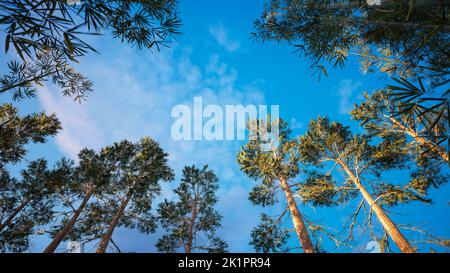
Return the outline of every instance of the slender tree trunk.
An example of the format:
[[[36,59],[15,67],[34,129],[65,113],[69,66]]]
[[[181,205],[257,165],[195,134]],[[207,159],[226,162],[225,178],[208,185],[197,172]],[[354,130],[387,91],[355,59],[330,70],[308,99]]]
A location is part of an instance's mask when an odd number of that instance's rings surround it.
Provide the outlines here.
[[[315,251],[307,230],[299,210],[292,194],[292,192],[286,180],[284,178],[279,180],[281,185],[285,193],[289,208],[292,218],[295,230],[299,239],[301,246],[305,253],[314,253]]]
[[[414,253],[415,249],[411,246],[407,240],[399,230],[396,226],[385,213],[383,210],[374,200],[362,184],[358,177],[355,176],[353,172],[349,169],[347,165],[340,160],[338,162],[346,172],[354,183],[363,196],[365,200],[370,206],[385,230],[403,253]]]
[[[440,156],[448,163],[449,161],[449,157],[447,152],[441,147],[418,135],[415,131],[410,129],[405,126],[400,122],[391,116],[385,115],[385,117],[389,119],[393,124],[396,127],[403,131],[410,136],[418,143],[426,146],[431,150],[435,151]]]
[[[197,207],[197,202],[196,200],[192,211],[192,215],[190,220],[189,227],[188,241],[185,245],[185,252],[187,253],[191,253],[193,238],[193,231],[195,223],[195,219],[197,218],[197,212],[198,214]]]
[[[61,229],[52,241],[46,248],[43,252],[44,253],[53,253],[67,234],[71,229],[76,222],[79,216],[85,207],[90,198],[94,192],[94,188],[92,186],[85,195],[82,202],[75,212],[70,221],[65,225],[63,229]]]
[[[11,224],[12,220],[16,217],[19,212],[31,202],[31,198],[28,198],[22,202],[10,215],[4,222],[0,224],[0,231],[1,231],[7,226]]]
[[[98,247],[96,251],[96,253],[105,253],[114,230],[123,214],[127,205],[130,200],[132,196],[132,189],[130,189],[127,194],[125,198],[122,202],[119,208],[113,218],[105,234],[103,235]]]

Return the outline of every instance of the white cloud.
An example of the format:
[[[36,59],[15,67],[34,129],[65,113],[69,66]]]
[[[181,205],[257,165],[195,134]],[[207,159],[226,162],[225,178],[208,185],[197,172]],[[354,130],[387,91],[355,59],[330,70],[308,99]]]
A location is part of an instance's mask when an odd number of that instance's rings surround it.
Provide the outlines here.
[[[336,95],[340,97],[339,106],[339,113],[343,115],[347,114],[352,110],[353,106],[351,102],[352,95],[354,94],[362,83],[359,81],[354,81],[349,79],[345,79],[340,81],[339,87]]]
[[[80,104],[62,96],[51,87],[38,93],[40,101],[46,112],[55,112],[61,121],[64,130],[57,137],[57,144],[60,150],[68,156],[75,158],[79,150],[84,147],[97,149],[123,139],[135,141],[144,136],[149,136],[157,140],[170,155],[169,163],[176,171],[178,175],[184,166],[194,164],[199,165],[208,164],[216,172],[221,182],[220,198],[224,197],[218,206],[224,218],[224,228],[223,233],[226,238],[232,238],[236,226],[239,226],[240,239],[230,242],[231,251],[246,251],[247,247],[250,231],[255,224],[251,219],[258,217],[258,213],[252,212],[254,208],[247,199],[248,191],[252,185],[247,177],[240,172],[235,159],[241,143],[237,141],[174,141],[171,137],[171,126],[174,121],[170,114],[172,107],[178,104],[192,105],[194,96],[203,96],[203,104],[217,104],[223,107],[227,104],[264,104],[264,97],[255,84],[248,84],[241,87],[236,86],[237,72],[226,64],[216,55],[212,55],[207,65],[200,67],[191,62],[189,50],[178,50],[176,55],[174,50],[167,50],[157,54],[142,53],[125,48],[119,51],[108,52],[96,57],[96,62],[84,62],[80,70],[95,83],[95,91],[87,101]],[[165,186],[161,197],[170,199],[174,197],[169,187]],[[129,251],[146,251],[141,249],[129,249]],[[155,242],[148,240],[149,245]]]
[[[231,39],[229,36],[228,29],[227,31],[226,27],[221,23],[213,25],[209,26],[209,31],[212,36],[216,39],[217,43],[223,46],[229,52],[233,52],[239,49],[240,47],[240,42],[236,40]]]

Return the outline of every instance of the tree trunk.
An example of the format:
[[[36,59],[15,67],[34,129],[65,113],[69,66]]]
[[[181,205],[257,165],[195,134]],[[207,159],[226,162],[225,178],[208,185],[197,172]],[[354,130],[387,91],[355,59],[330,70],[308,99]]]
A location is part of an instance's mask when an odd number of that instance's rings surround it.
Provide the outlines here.
[[[84,197],[82,202],[75,212],[70,221],[65,225],[63,229],[61,229],[52,241],[46,248],[43,252],[44,253],[53,253],[67,234],[71,229],[76,222],[79,216],[85,207],[90,198],[94,192],[94,188],[92,186],[88,191]]]
[[[399,230],[396,226],[385,213],[381,207],[376,203],[361,183],[358,177],[356,177],[350,169],[339,159],[338,162],[346,172],[354,183],[363,196],[366,202],[370,205],[371,209],[375,212],[375,214],[385,230],[403,253],[414,253],[415,249],[411,246],[407,240]]]
[[[193,231],[195,223],[195,219],[197,218],[197,212],[198,214],[197,207],[197,201],[195,200],[194,206],[192,211],[192,215],[190,220],[189,227],[188,241],[185,245],[185,252],[187,253],[191,253],[193,238]]]
[[[4,222],[0,224],[0,231],[2,231],[6,226],[10,225],[12,221],[22,209],[30,203],[31,199],[32,198],[28,198],[22,202],[12,213]]]
[[[295,230],[299,239],[301,246],[305,253],[314,253],[315,251],[307,230],[301,215],[299,211],[296,203],[292,194],[292,192],[286,180],[284,178],[279,180],[282,187],[286,196],[286,197],[291,215]]]
[[[438,155],[442,157],[448,164],[449,162],[449,157],[447,152],[441,147],[418,135],[415,131],[408,128],[396,119],[390,116],[386,115],[383,115],[387,118],[393,123],[393,125],[403,131],[410,136],[418,143],[426,146],[431,150],[432,150],[436,151]]]
[[[431,150],[435,150],[439,156],[441,156],[448,164],[449,160],[448,153],[441,147],[437,146],[433,144],[429,141],[422,137],[416,135],[415,136],[413,135],[417,143],[425,145]]]
[[[123,214],[128,203],[132,196],[132,190],[130,189],[127,194],[125,198],[122,202],[119,208],[113,218],[106,232],[103,236],[96,251],[96,253],[105,253],[114,230]]]

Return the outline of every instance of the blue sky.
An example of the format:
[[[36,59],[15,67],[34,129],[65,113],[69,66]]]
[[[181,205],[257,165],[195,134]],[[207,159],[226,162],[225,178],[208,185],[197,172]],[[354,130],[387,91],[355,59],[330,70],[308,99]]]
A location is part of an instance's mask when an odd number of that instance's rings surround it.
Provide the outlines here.
[[[164,49],[160,52],[144,50],[140,51],[107,36],[89,38],[90,43],[101,52],[83,58],[77,68],[95,83],[95,92],[82,104],[75,103],[69,98],[64,98],[54,86],[49,85],[40,89],[38,98],[17,103],[23,114],[41,110],[56,112],[62,122],[64,130],[47,144],[31,146],[28,158],[32,159],[44,156],[53,162],[63,156],[74,158],[82,147],[98,148],[123,139],[137,140],[146,135],[157,140],[170,155],[170,163],[178,175],[184,165],[207,164],[217,173],[221,181],[219,195],[220,201],[217,207],[223,216],[223,229],[220,233],[230,246],[230,251],[237,252],[253,251],[248,244],[251,230],[257,223],[261,208],[255,207],[248,200],[248,191],[256,184],[241,173],[235,159],[235,155],[243,143],[239,141],[173,141],[170,135],[171,125],[174,120],[170,115],[171,108],[179,103],[191,105],[195,96],[202,96],[204,104],[263,104],[280,106],[280,116],[294,127],[294,135],[303,133],[309,120],[323,114],[353,127],[355,131],[359,130],[347,113],[361,98],[361,93],[381,88],[387,82],[376,74],[362,75],[356,61],[351,59],[345,69],[334,70],[320,80],[308,70],[308,61],[293,54],[293,48],[285,45],[269,44],[259,44],[249,39],[253,28],[253,21],[261,14],[263,1],[250,0],[244,1],[219,1],[181,0],[179,10],[183,23],[182,34],[169,49]],[[433,191],[434,205],[411,204],[391,209],[393,221],[406,224],[421,225],[437,236],[450,237],[450,222],[448,201],[449,185]],[[344,208],[321,209],[299,204],[306,217],[319,223],[329,225],[334,231],[341,231],[345,217],[355,209],[358,198]],[[117,229],[112,237],[123,251],[150,252],[155,251],[154,244],[160,234],[146,236],[130,230]],[[356,246],[352,248],[337,249],[327,241],[324,245],[328,251],[362,251],[369,238],[361,233]],[[41,251],[49,241],[45,238],[35,237],[32,243],[32,251]],[[164,185],[162,198],[173,198],[172,188],[176,186],[176,181],[170,185]],[[283,203],[276,207],[265,211],[273,215],[281,212]],[[418,233],[404,232],[412,241],[421,239]],[[0,102],[10,101],[10,97],[2,94]],[[299,247],[295,238],[290,241],[291,247]],[[392,179],[401,179],[402,173],[392,175]],[[291,226],[288,217],[285,226]]]

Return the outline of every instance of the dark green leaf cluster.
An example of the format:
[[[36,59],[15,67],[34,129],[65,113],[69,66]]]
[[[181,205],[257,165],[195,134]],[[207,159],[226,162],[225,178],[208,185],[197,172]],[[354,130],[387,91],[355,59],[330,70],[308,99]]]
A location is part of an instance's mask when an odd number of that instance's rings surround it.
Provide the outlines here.
[[[55,211],[55,207],[58,203],[59,196],[64,194],[64,188],[68,187],[70,172],[73,162],[65,159],[58,162],[52,170],[48,169],[47,163],[43,158],[30,162],[27,168],[21,171],[20,179],[13,178],[9,176],[8,172],[2,171],[1,179],[0,198],[0,238],[2,242],[1,249],[4,252],[10,252],[23,251],[28,248],[29,240],[29,236],[33,235],[39,228],[49,224],[54,217]]]
[[[61,130],[61,126],[59,121],[53,114],[48,116],[44,112],[36,114],[28,115],[24,117],[19,116],[16,108],[9,104],[4,104],[0,106],[0,168],[6,164],[11,163],[13,164],[18,162],[23,158],[26,153],[25,145],[31,143],[44,143],[47,137],[56,135]]]
[[[351,185],[337,186],[332,176],[328,174],[322,174],[315,171],[310,171],[312,172],[307,172],[306,178],[303,183],[300,183],[297,193],[304,203],[311,203],[315,206],[332,206],[344,203],[357,194],[356,189],[351,187]]]
[[[336,122],[331,122],[326,118],[320,117],[311,121],[305,135],[300,137],[299,148],[302,162],[321,168],[328,167],[327,162],[334,164],[341,168],[348,168],[343,170],[348,179],[343,182],[342,186],[337,185],[338,181],[332,179],[331,173],[326,175],[319,174],[315,171],[308,172],[304,183],[299,186],[299,194],[304,201],[311,202],[315,205],[335,205],[346,201],[355,195],[356,188],[351,185],[364,177],[368,178],[372,175],[379,180],[383,171],[404,167],[409,156],[404,138],[397,135],[384,133],[382,141],[371,145],[371,137],[363,135],[352,135],[348,127]],[[371,184],[373,192],[376,196],[381,195],[382,202],[391,206],[416,200],[430,202],[421,194],[427,186],[419,184],[419,179],[414,179],[413,185],[407,184],[402,188],[389,184],[378,182]],[[419,172],[415,176],[420,177]]]
[[[73,97],[77,100],[84,99],[92,90],[92,82],[74,70],[70,64],[77,61],[81,57],[91,52],[98,52],[83,39],[84,35],[99,35],[102,31],[109,30],[115,38],[119,39],[139,48],[159,48],[168,44],[172,35],[178,34],[181,23],[176,12],[176,1],[172,0],[132,1],[80,0],[73,4],[63,0],[39,1],[7,0],[0,3],[0,26],[5,35],[5,53],[12,49],[20,56],[21,62],[12,61],[8,64],[9,74],[0,77],[0,93],[13,90],[13,98],[18,99],[35,96],[35,85],[41,85],[45,81],[50,80],[61,88],[64,95]]]
[[[121,216],[118,225],[132,229],[136,229],[144,233],[153,233],[156,228],[156,219],[152,212],[152,204],[155,197],[160,194],[161,188],[160,181],[171,181],[174,176],[173,170],[167,165],[167,158],[168,154],[164,152],[157,142],[150,138],[146,137],[135,143],[130,142],[125,140],[102,149],[98,154],[94,154],[93,151],[86,150],[81,152],[79,156],[85,160],[80,162],[85,180],[84,182],[90,184],[95,187],[98,193],[97,195],[101,202],[92,207],[94,216],[103,211],[108,211],[108,214],[101,216],[100,221],[105,226],[116,211],[120,203],[124,201],[127,196],[131,196],[125,210]],[[100,225],[97,221],[93,221],[89,218],[88,223],[94,224],[94,227]],[[96,178],[101,178],[98,180],[91,180]]]
[[[286,41],[290,44],[295,45],[297,51],[303,56],[311,58],[311,67],[316,69],[321,73],[327,74],[324,63],[330,63],[334,66],[343,66],[351,53],[361,57],[363,71],[369,71],[378,66],[382,72],[407,76],[419,71],[426,72],[429,77],[436,79],[445,78],[450,66],[448,55],[448,35],[449,21],[446,15],[447,7],[435,2],[430,5],[425,5],[407,1],[391,1],[384,3],[382,8],[352,1],[270,0],[266,5],[261,17],[255,21],[255,38],[264,41]]]
[[[383,183],[377,183],[374,187],[374,194],[380,197],[378,203],[389,206],[395,206],[400,203],[404,204],[408,203],[412,201],[420,201],[426,203],[431,203],[431,199],[424,198],[419,194],[414,191],[414,189],[407,186],[403,187],[396,185],[389,184]]]
[[[374,154],[377,164],[383,168],[407,168],[411,169],[411,180],[410,185],[415,189],[423,196],[427,194],[429,186],[431,185],[436,187],[448,181],[448,176],[443,169],[448,161],[448,146],[445,150],[445,144],[442,139],[448,138],[448,127],[445,120],[441,120],[435,124],[431,131],[426,124],[433,119],[434,113],[430,112],[425,113],[414,110],[411,112],[396,112],[395,109],[400,109],[404,102],[393,100],[390,91],[380,90],[371,95],[365,94],[365,100],[361,103],[355,106],[351,113],[353,118],[361,123],[368,134],[378,142],[377,149]]]
[[[208,252],[225,252],[227,248],[227,244],[215,234],[221,226],[221,216],[214,207],[218,200],[216,194],[219,187],[217,176],[206,166],[200,169],[194,166],[186,166],[183,170],[183,176],[179,185],[174,191],[178,197],[178,201],[170,201],[166,200],[158,205],[158,218],[162,226],[168,233],[159,239],[156,245],[159,252],[175,252],[182,248],[187,252],[195,251]]]

